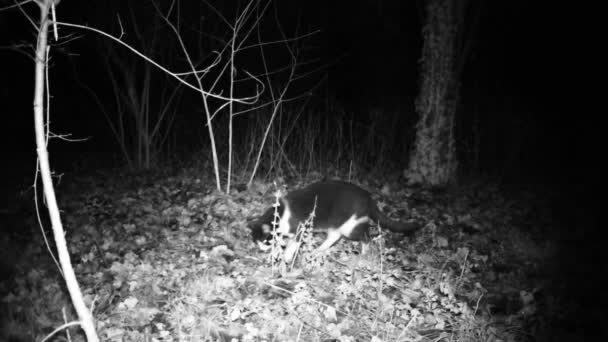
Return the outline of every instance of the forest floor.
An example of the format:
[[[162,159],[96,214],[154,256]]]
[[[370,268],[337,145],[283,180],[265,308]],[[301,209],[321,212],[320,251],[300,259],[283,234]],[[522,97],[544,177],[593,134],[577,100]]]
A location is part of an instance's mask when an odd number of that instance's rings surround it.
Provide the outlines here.
[[[251,241],[246,220],[260,214],[274,202],[275,184],[256,182],[249,189],[237,185],[229,195],[214,190],[211,178],[203,178],[197,169],[170,175],[84,177],[58,187],[63,220],[73,264],[82,290],[96,320],[98,333],[103,341],[380,341],[515,341],[548,340],[563,319],[564,296],[555,277],[559,272],[559,245],[546,234],[558,225],[550,210],[551,205],[544,197],[525,191],[507,191],[491,183],[463,186],[441,191],[407,187],[397,179],[357,179],[352,181],[373,193],[383,211],[394,218],[415,219],[423,228],[410,236],[381,232],[374,238],[370,253],[360,255],[358,243],[341,240],[325,258],[309,258],[304,251],[292,266],[273,261]],[[6,209],[2,224],[11,226],[2,239],[2,270],[6,276],[0,284],[2,326],[0,340],[40,341],[57,327],[76,319],[62,280],[43,239],[32,211],[18,221],[21,210]],[[57,332],[49,341],[83,341],[77,328]],[[321,179],[315,175],[286,183],[290,190]],[[47,238],[53,239],[46,224]]]

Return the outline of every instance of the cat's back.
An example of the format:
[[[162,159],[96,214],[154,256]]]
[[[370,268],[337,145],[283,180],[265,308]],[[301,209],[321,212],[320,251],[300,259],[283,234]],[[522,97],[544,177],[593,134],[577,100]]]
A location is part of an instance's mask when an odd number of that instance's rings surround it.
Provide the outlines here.
[[[336,215],[349,217],[354,214],[358,216],[366,215],[369,209],[370,194],[365,190],[353,184],[341,181],[333,180],[313,183],[303,188],[295,190],[286,195],[286,199],[293,211],[298,216],[306,216],[316,207],[316,213],[321,216],[331,216]]]

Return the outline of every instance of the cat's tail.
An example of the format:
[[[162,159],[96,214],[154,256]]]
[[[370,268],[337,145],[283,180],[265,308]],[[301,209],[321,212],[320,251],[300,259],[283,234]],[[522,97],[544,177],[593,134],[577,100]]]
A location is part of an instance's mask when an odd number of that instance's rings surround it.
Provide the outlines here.
[[[375,202],[370,204],[371,210],[371,217],[379,224],[381,228],[387,228],[393,232],[407,234],[413,233],[415,231],[421,228],[420,224],[416,222],[406,222],[394,220],[390,218],[380,211],[380,210]]]

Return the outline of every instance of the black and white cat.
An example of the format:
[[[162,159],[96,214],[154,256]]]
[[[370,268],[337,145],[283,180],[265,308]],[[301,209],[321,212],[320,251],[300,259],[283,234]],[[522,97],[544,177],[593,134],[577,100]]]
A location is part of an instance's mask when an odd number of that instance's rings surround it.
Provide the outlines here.
[[[287,262],[291,261],[300,245],[295,241],[298,225],[306,221],[314,208],[315,214],[313,226],[315,231],[326,232],[327,237],[317,251],[327,250],[343,237],[352,240],[365,242],[369,240],[369,228],[370,220],[374,221],[382,227],[398,233],[410,233],[419,228],[419,224],[392,220],[380,211],[376,203],[368,192],[354,184],[333,180],[314,183],[303,188],[292,191],[280,199],[280,204],[278,211],[280,217],[277,230],[279,236],[288,239],[284,257]],[[263,250],[266,243],[272,239],[272,223],[274,216],[274,207],[271,207],[261,216],[249,223],[253,238]]]

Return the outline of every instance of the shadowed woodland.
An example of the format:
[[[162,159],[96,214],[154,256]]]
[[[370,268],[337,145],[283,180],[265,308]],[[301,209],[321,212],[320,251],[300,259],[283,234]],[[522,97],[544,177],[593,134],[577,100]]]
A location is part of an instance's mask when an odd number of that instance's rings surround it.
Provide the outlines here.
[[[608,337],[604,322],[606,297],[598,279],[605,273],[604,233],[599,228],[598,186],[603,176],[590,160],[599,154],[599,128],[567,103],[577,101],[574,33],[561,20],[571,10],[538,3],[430,0],[408,1],[164,1],[1,0],[0,5],[0,86],[4,132],[0,138],[4,158],[0,188],[0,341],[588,341]],[[248,225],[289,192],[315,182],[334,179],[350,182],[368,191],[386,216],[418,224],[417,232],[405,236],[374,225],[368,253],[362,253],[359,243],[343,239],[322,256],[314,253],[324,236],[315,232],[315,210],[302,225],[303,244],[293,262],[286,263],[279,248],[264,253],[253,243]]]

